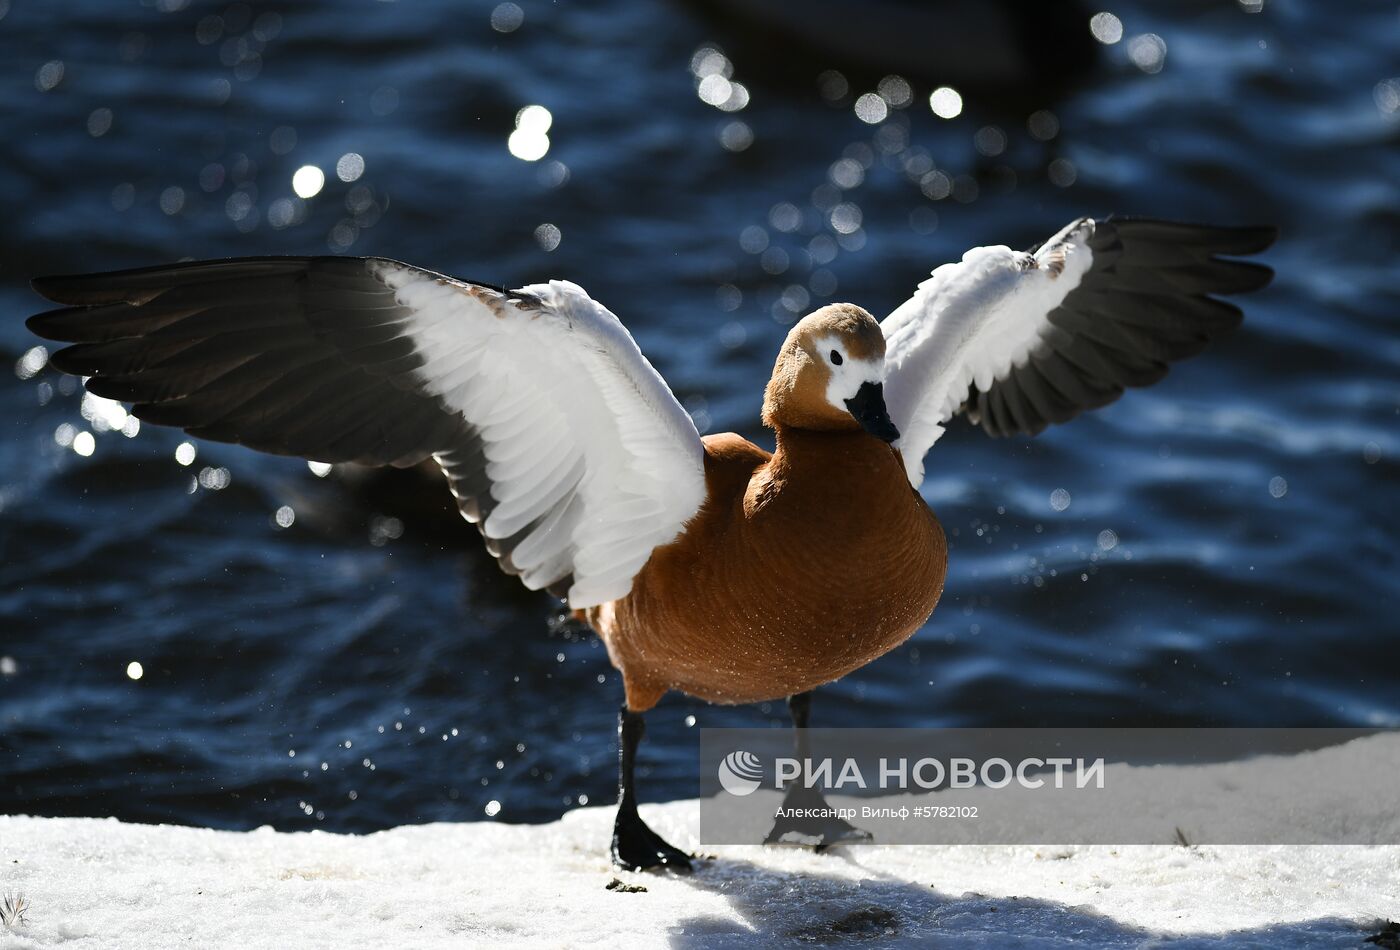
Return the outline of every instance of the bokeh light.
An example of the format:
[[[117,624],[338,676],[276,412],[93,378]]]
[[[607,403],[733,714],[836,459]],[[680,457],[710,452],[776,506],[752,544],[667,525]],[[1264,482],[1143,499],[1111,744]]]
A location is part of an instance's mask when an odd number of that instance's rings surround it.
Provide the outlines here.
[[[337,161],[336,170],[337,177],[344,182],[354,182],[362,176],[365,170],[365,161],[359,153],[350,152],[341,156]]]
[[[297,196],[303,199],[308,199],[320,193],[325,183],[325,174],[319,167],[312,165],[304,165],[297,169],[292,178],[292,187]]]
[[[1090,20],[1090,30],[1095,39],[1106,45],[1117,44],[1123,38],[1123,26],[1121,20],[1111,12],[1100,12],[1093,15]]]
[[[1167,51],[1167,45],[1161,37],[1153,33],[1148,33],[1133,38],[1128,45],[1128,54],[1131,61],[1144,72],[1150,74],[1159,73],[1164,68]]]
[[[943,86],[934,90],[930,97],[930,107],[935,115],[944,119],[952,119],[961,114],[963,107],[962,97],[954,88]]]
[[[557,226],[551,223],[545,223],[538,226],[534,232],[535,240],[544,251],[551,252],[557,249],[562,239],[561,231]]]
[[[525,15],[523,9],[514,2],[504,2],[495,7],[490,16],[491,28],[500,33],[512,33],[523,25]]]
[[[889,108],[885,100],[875,93],[865,93],[858,97],[854,106],[855,114],[860,120],[869,124],[876,124],[885,120],[889,113]]]
[[[550,148],[550,141],[547,134],[552,126],[553,118],[549,110],[541,105],[529,105],[518,111],[516,118],[516,127],[508,139],[508,149],[513,156],[522,160],[533,162],[543,158]]]

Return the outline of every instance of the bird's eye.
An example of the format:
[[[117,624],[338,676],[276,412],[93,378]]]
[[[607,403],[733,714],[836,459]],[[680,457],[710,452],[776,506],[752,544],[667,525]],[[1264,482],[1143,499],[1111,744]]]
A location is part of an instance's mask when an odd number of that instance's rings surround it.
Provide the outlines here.
[[[832,350],[830,354],[830,359],[833,365],[840,366],[843,362],[843,358],[838,350]]]

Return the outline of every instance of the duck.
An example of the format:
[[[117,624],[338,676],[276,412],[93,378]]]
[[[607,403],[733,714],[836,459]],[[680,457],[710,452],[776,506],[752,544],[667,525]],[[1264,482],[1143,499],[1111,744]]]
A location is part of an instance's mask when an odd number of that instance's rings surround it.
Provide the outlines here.
[[[84,378],[88,392],[125,403],[144,422],[182,428],[188,435],[321,462],[407,467],[430,460],[441,469],[462,516],[474,525],[502,569],[532,590],[550,592],[600,637],[625,689],[618,720],[618,803],[609,854],[620,868],[689,871],[693,858],[646,826],[637,809],[635,766],[648,712],[672,689],[722,705],[786,700],[802,749],[814,691],[898,647],[930,619],[943,591],[949,547],[938,519],[920,493],[925,455],[959,416],[994,437],[1032,436],[1161,379],[1172,363],[1198,353],[1240,324],[1242,311],[1219,297],[1261,289],[1272,279],[1270,267],[1241,259],[1268,249],[1277,235],[1271,227],[1215,227],[1142,218],[1085,217],[1026,252],[987,245],[939,267],[883,321],[850,302],[825,305],[792,326],[764,389],[761,422],[775,434],[771,452],[731,432],[704,437],[618,318],[576,284],[556,279],[512,289],[459,279],[379,257],[259,257],[185,262],[117,272],[36,278],[33,289],[61,306],[28,319],[32,333],[68,345],[51,355],[55,368]],[[868,837],[841,819],[775,828],[769,840],[791,840],[792,831],[823,848]],[[794,785],[786,795],[810,805],[821,793]]]

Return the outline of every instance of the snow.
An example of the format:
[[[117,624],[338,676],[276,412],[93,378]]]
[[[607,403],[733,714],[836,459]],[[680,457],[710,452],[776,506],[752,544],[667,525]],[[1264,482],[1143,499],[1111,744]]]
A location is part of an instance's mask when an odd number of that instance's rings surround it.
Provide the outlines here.
[[[31,904],[24,924],[0,930],[0,950],[39,948],[291,947],[748,947],[769,945],[995,947],[1366,947],[1363,939],[1400,914],[1400,846],[881,846],[840,849],[826,855],[791,847],[701,847],[696,840],[700,803],[682,801],[642,807],[643,817],[674,844],[704,853],[694,876],[616,872],[606,858],[612,808],[579,808],[553,824],[530,826],[488,822],[407,826],[363,836],[137,825],[106,819],[0,818],[0,895],[22,892]],[[1334,827],[1345,818],[1300,807],[1297,821],[1316,828]],[[1293,757],[1297,769],[1313,769],[1328,761],[1326,749]],[[1238,766],[1178,767],[1204,773]]]

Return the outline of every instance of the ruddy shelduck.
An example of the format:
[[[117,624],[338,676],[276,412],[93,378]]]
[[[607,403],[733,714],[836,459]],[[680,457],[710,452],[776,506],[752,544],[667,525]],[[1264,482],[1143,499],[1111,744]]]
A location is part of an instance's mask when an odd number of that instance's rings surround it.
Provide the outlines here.
[[[465,517],[478,526],[491,553],[530,589],[553,591],[599,634],[623,678],[618,809],[611,852],[621,867],[689,869],[690,858],[645,826],[637,812],[632,769],[645,713],[670,689],[724,704],[787,698],[801,737],[812,692],[902,644],[929,618],[942,592],[948,547],[937,519],[919,494],[925,453],[959,413],[993,435],[1032,434],[1163,377],[1170,362],[1196,353],[1240,321],[1240,310],[1211,296],[1258,289],[1272,276],[1267,267],[1225,258],[1257,253],[1273,242],[1273,229],[1204,227],[1147,220],[1074,221],[1031,253],[986,246],[934,271],[910,299],[881,322],[850,303],[825,306],[792,327],[766,387],[761,419],[776,435],[772,454],[731,432],[704,438],[617,318],[573,283],[554,281],[508,290],[436,274],[383,258],[272,257],[185,263],[116,273],[37,279],[35,289],[65,307],[29,319],[39,336],[74,343],[51,358],[56,368],[86,377],[89,392],[128,403],[142,421],[181,427],[191,435],[324,462],[404,466],[435,458]],[[807,828],[821,844],[860,837],[849,824],[834,821]]]

